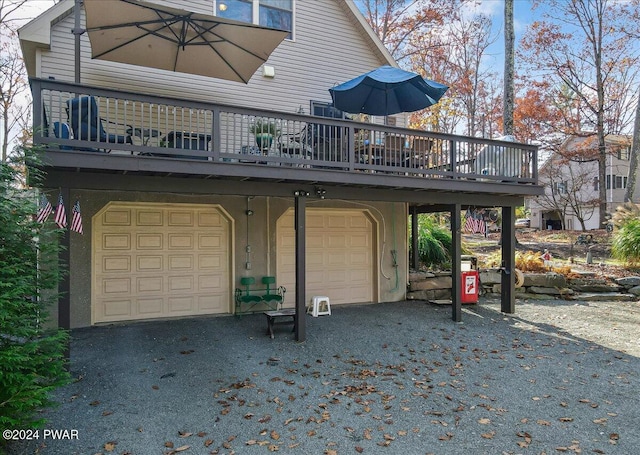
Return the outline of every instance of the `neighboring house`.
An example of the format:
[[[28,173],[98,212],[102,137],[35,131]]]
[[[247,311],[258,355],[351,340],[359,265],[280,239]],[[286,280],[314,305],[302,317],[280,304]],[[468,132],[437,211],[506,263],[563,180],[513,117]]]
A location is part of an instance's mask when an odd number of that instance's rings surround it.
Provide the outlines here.
[[[526,199],[526,205],[531,215],[531,227],[543,229],[590,230],[603,228],[599,223],[599,186],[597,154],[597,140],[595,136],[567,138],[561,146],[560,151],[552,154],[543,165],[539,172],[540,183],[545,189],[546,194]],[[618,206],[622,204],[626,190],[632,139],[630,136],[608,135],[606,139],[607,154],[606,173],[607,213],[612,214]]]
[[[70,232],[66,238],[70,270],[57,311],[61,327],[78,327],[110,322],[234,312],[234,290],[242,277],[274,276],[278,285],[286,286],[285,307],[296,307],[298,320],[303,323],[304,305],[315,295],[328,295],[332,305],[403,301],[408,279],[408,215],[428,211],[450,211],[459,227],[460,212],[471,205],[501,207],[507,221],[526,195],[539,194],[535,146],[510,143],[521,161],[518,174],[475,179],[473,159],[486,145],[501,146],[495,141],[403,129],[404,115],[396,115],[394,123],[376,119],[370,125],[344,119],[331,109],[328,88],[384,64],[395,64],[351,0],[291,1],[280,24],[291,24],[291,32],[247,84],[91,59],[89,39],[81,34],[81,84],[74,84],[74,0],[63,0],[20,30],[20,38],[34,96],[34,143],[45,146],[45,190],[52,203],[61,193],[68,208],[80,200],[85,235]],[[61,123],[74,122],[72,101],[88,94],[95,98],[104,129],[122,139],[66,137],[54,128]],[[503,311],[513,311],[514,242],[507,226],[503,246],[506,258]],[[250,132],[260,118],[276,123],[280,132],[272,144],[260,145]],[[161,4],[212,15],[221,1],[156,1]],[[460,277],[454,273],[453,319],[460,320]],[[459,269],[460,241],[459,229],[454,236],[454,271]],[[304,340],[304,324],[297,324],[296,338]],[[125,127],[112,126],[111,122],[129,124]],[[253,0],[256,12],[262,1]]]

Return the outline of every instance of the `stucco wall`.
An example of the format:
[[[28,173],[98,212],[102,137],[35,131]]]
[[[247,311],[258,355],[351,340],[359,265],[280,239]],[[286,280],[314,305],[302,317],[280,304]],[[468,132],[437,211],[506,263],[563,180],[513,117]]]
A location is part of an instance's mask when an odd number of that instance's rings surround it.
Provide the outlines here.
[[[227,211],[234,221],[234,275],[236,284],[240,276],[248,275],[245,266],[247,241],[251,246],[251,276],[276,275],[276,220],[287,210],[293,206],[293,198],[254,197],[250,198],[234,196],[196,195],[116,191],[71,190],[70,199],[64,203],[71,205],[78,199],[81,205],[84,230],[84,236],[71,231],[71,276],[71,324],[73,328],[91,325],[91,285],[92,249],[91,242],[92,217],[110,201],[205,204],[217,204]],[[408,263],[406,255],[407,229],[406,204],[360,202],[309,199],[307,208],[321,207],[367,209],[376,223],[377,253],[377,302],[399,301],[405,298]],[[397,250],[397,275],[393,263],[391,250]],[[57,192],[51,191],[50,200],[56,200]],[[248,206],[254,214],[249,217],[245,214]],[[54,308],[50,316],[55,319],[57,313]],[[250,224],[247,231],[247,219]]]

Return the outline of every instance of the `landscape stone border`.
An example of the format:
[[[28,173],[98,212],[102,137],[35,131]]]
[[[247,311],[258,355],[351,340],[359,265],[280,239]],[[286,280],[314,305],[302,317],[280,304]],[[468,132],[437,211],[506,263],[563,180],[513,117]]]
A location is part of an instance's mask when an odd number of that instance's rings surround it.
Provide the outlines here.
[[[554,299],[594,301],[601,300],[608,300],[629,301],[640,300],[640,276],[633,276],[611,279],[604,277],[598,277],[592,272],[575,272],[578,277],[568,279],[563,275],[555,272],[537,273],[525,272],[523,286],[516,289],[516,297],[524,299]],[[407,299],[412,300],[435,300],[450,299],[452,282],[451,272],[410,272]],[[479,271],[481,289],[484,295],[499,295],[501,291],[501,269],[486,269]]]

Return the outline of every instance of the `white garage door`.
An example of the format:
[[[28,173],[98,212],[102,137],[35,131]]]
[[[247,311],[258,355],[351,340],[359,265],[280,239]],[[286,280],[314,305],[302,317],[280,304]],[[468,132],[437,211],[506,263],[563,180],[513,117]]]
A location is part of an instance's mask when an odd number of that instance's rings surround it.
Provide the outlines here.
[[[374,248],[372,222],[367,212],[356,210],[328,210],[310,208],[306,212],[306,303],[315,295],[328,296],[333,304],[374,302]],[[278,284],[284,285],[287,289],[285,306],[293,307],[295,303],[295,245],[294,212],[291,208],[277,222],[277,276]]]
[[[230,312],[230,265],[229,241],[230,221],[219,207],[210,205],[180,204],[110,203],[93,218],[92,323],[222,313]]]

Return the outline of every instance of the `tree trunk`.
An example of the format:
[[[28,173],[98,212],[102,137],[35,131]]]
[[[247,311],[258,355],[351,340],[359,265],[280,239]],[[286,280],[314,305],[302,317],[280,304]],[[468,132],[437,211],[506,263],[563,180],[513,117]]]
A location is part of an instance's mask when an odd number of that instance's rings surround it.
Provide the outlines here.
[[[633,140],[630,153],[630,158],[627,185],[623,201],[625,202],[629,202],[633,200],[636,183],[638,162],[638,155],[640,152],[640,92],[635,116],[633,135]]]
[[[504,19],[505,63],[504,61],[504,90],[503,113],[503,135],[514,135],[514,44],[515,38],[513,16],[513,0],[505,0]]]

